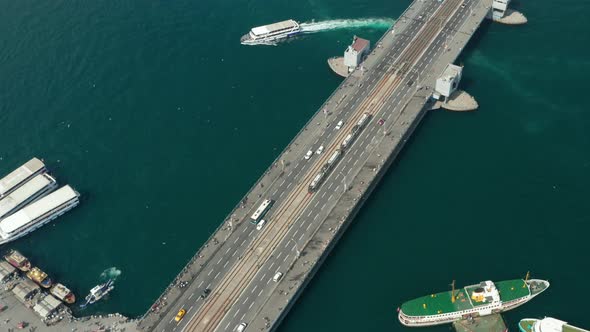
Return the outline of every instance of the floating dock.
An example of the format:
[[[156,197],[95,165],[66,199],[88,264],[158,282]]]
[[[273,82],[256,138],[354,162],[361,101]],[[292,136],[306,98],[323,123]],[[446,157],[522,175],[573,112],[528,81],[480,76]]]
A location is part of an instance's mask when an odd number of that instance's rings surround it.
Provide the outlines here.
[[[463,320],[457,321],[452,324],[456,332],[505,332],[508,330],[502,317],[500,314],[495,314],[493,315],[485,316],[467,320]]]

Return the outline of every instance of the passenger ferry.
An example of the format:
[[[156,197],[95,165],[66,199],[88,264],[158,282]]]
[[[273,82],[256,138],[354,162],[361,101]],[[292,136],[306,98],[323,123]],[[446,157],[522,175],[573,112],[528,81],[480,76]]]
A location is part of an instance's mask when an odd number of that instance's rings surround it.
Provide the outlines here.
[[[31,264],[29,260],[19,252],[16,250],[10,250],[4,257],[5,260],[13,266],[17,268],[21,271],[26,272],[30,270],[31,266]]]
[[[41,173],[32,178],[21,186],[9,194],[1,198],[0,199],[0,220],[4,219],[21,208],[52,191],[57,187],[57,182],[53,177],[46,173]]]
[[[57,283],[51,288],[50,293],[59,299],[68,304],[71,304],[75,302],[76,298],[73,292],[61,283]]]
[[[566,322],[561,320],[549,317],[546,317],[542,319],[529,319],[531,318],[524,319],[519,322],[519,330],[522,332],[588,332],[588,330],[572,326]]]
[[[68,211],[79,204],[79,193],[67,185],[28,205],[15,213],[0,221],[0,244],[9,242],[24,236],[35,230]]]
[[[398,310],[398,318],[403,325],[414,327],[438,325],[452,322],[458,320],[473,318],[499,313],[515,308],[527,302],[544,291],[549,287],[549,281],[534,279],[528,281],[528,274],[526,279],[517,279],[497,282],[485,281],[478,284],[464,287],[455,291],[453,282],[453,289],[450,291],[428,295],[406,302]]]
[[[48,277],[47,273],[46,273],[37,267],[33,267],[26,275],[27,277],[36,283],[45,288],[50,288],[54,282]]]
[[[268,44],[275,44],[277,41],[291,37],[301,33],[301,28],[298,22],[291,19],[289,20],[252,28],[249,33],[241,37],[241,44],[245,45]]]
[[[33,158],[0,180],[0,197],[3,197],[15,190],[21,185],[36,175],[46,171],[46,168],[43,162],[37,158]]]

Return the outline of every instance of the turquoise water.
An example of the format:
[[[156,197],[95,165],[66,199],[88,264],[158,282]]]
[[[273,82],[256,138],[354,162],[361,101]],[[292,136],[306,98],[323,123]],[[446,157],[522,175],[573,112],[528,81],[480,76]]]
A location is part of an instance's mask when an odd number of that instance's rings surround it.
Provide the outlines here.
[[[397,18],[410,1],[339,1],[333,0],[283,1],[126,1],[122,2],[0,1],[0,128],[4,134],[0,144],[0,172],[6,173],[33,156],[43,157],[60,182],[72,185],[82,193],[82,205],[41,230],[2,249],[16,247],[53,276],[83,295],[100,280],[101,273],[110,266],[122,271],[110,298],[81,313],[117,311],[131,316],[142,314],[258,177],[341,81],[327,67],[326,58],[341,54],[354,33],[376,41],[385,29],[380,23],[313,34],[276,47],[244,47],[237,41],[250,27],[287,18],[310,22],[337,19]],[[516,2],[515,6],[529,17],[529,25],[515,28],[486,23],[460,59],[466,65],[462,86],[477,98],[481,109],[469,114],[434,112],[427,116],[409,144],[279,330],[285,331],[403,331],[394,311],[404,300],[446,289],[453,278],[460,286],[486,279],[499,280],[522,276],[530,269],[535,277],[550,279],[553,287],[531,303],[505,316],[513,329],[520,318],[553,315],[579,326],[590,327],[585,308],[585,281],[590,269],[587,262],[590,180],[590,117],[584,103],[585,79],[590,72],[587,37],[590,26],[583,13],[590,11],[590,3],[584,0]],[[447,325],[431,331],[447,331]]]

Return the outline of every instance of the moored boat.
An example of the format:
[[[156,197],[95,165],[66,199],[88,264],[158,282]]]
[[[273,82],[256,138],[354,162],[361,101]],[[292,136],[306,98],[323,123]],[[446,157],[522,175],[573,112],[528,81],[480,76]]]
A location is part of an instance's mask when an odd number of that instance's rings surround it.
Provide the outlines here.
[[[67,287],[60,283],[56,283],[50,290],[51,294],[55,296],[59,299],[68,304],[70,304],[74,303],[76,299],[74,293],[69,289]]]
[[[546,317],[542,319],[531,319],[529,318],[521,320],[518,325],[521,332],[587,332],[589,331],[580,328],[569,325],[567,322],[563,321],[550,317]]]
[[[31,264],[29,260],[19,252],[17,250],[11,249],[4,257],[4,259],[13,266],[24,272],[28,272],[31,268]]]
[[[51,287],[53,283],[51,279],[52,278],[49,278],[47,274],[37,267],[33,267],[26,275],[30,279],[44,288],[49,288]]]
[[[410,326],[429,326],[450,323],[457,320],[473,318],[499,313],[515,308],[529,301],[549,287],[549,281],[534,279],[528,280],[528,273],[527,278],[496,282],[486,281],[455,290],[453,282],[451,291],[428,295],[404,303],[398,310],[398,318],[403,325]]]
[[[106,295],[113,289],[114,289],[114,281],[115,280],[111,279],[106,282],[107,283],[100,284],[92,288],[86,298],[86,305],[95,303]]]

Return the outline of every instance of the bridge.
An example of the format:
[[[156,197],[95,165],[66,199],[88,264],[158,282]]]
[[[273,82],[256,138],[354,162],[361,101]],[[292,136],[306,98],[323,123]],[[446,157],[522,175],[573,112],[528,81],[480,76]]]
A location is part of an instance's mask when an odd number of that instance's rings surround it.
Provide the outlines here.
[[[347,77],[273,163],[138,323],[138,329],[145,331],[160,331],[203,332],[240,330],[240,324],[247,331],[275,330],[329,253],[432,104],[432,95],[435,82],[448,64],[454,62],[481,23],[491,11],[492,0],[415,0],[378,42],[363,64],[362,70],[356,70]],[[266,198],[273,202],[265,216],[266,224],[258,229],[249,219]],[[181,308],[186,312],[179,322],[174,318]],[[318,185],[310,189],[311,183],[319,178]],[[306,158],[307,151],[312,151],[312,157]],[[316,153],[321,145],[323,151]]]

